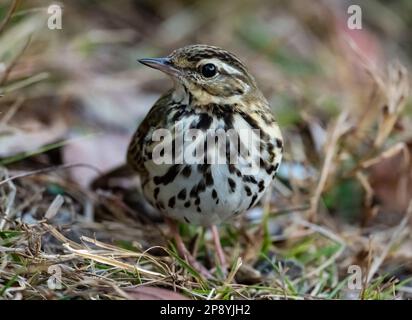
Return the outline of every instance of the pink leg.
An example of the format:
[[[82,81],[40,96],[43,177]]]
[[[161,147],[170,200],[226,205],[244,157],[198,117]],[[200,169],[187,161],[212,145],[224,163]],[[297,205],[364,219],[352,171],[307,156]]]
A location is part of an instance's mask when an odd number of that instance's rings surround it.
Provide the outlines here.
[[[212,276],[208,270],[196,260],[186,247],[181,237],[180,236],[177,223],[173,220],[166,218],[166,222],[169,226],[176,242],[176,244],[179,255],[195,268],[201,275],[207,278],[212,278]]]
[[[223,270],[226,270],[227,268],[226,261],[223,249],[221,245],[219,233],[217,228],[215,224],[211,227],[212,235],[216,251],[220,265]]]

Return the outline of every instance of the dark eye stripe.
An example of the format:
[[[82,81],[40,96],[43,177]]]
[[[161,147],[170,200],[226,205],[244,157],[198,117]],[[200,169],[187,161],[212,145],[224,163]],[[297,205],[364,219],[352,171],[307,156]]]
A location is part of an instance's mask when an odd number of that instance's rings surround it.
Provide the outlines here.
[[[245,83],[249,83],[251,81],[247,77],[240,73],[241,74],[232,74],[224,70],[219,70],[219,72],[220,74],[228,76],[233,77]]]

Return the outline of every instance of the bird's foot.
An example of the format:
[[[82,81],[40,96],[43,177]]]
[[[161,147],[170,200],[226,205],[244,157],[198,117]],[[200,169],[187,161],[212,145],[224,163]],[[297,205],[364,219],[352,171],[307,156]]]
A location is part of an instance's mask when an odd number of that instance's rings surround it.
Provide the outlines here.
[[[209,279],[213,278],[213,276],[207,268],[206,268],[200,263],[193,256],[186,247],[181,237],[180,236],[176,222],[170,219],[166,219],[166,221],[170,228],[176,243],[177,250],[181,258],[185,260],[201,275],[206,278]]]

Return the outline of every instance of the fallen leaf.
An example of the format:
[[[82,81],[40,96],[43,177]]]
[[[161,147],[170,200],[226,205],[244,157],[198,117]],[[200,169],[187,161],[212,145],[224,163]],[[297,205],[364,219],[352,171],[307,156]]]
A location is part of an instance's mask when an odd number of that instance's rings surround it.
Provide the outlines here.
[[[83,139],[79,139],[65,146],[63,150],[63,159],[64,163],[82,163],[94,166],[104,172],[125,163],[126,153],[127,148],[130,137],[128,135],[114,134],[99,134],[91,137],[87,137]],[[88,169],[79,167],[75,167],[70,170],[72,178],[78,183],[86,188],[97,176],[99,174],[95,171]]]
[[[141,286],[133,288],[128,288],[124,290],[133,300],[189,300],[188,298],[180,294],[173,291],[161,288],[148,286]]]

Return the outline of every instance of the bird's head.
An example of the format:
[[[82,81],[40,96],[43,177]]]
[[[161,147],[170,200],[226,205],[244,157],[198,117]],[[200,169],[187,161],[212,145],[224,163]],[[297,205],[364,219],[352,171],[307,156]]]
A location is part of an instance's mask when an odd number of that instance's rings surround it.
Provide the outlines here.
[[[226,102],[231,99],[238,99],[248,95],[259,94],[254,78],[249,73],[244,64],[233,54],[223,49],[217,47],[205,45],[190,45],[173,51],[169,56],[162,58],[154,58],[140,59],[139,62],[156,69],[160,70],[173,77],[176,83],[183,86],[184,90],[192,95],[194,100],[201,104]]]

